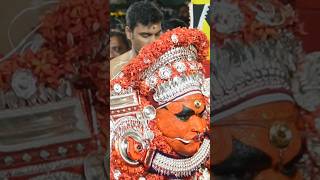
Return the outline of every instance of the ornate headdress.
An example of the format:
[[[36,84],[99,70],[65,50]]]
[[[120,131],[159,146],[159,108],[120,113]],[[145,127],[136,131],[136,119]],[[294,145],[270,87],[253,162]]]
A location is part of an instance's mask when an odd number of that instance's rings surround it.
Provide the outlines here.
[[[164,34],[160,38],[153,43],[144,47],[140,52],[138,56],[132,60],[121,72],[118,77],[111,82],[111,113],[112,117],[111,128],[111,146],[112,150],[111,159],[111,169],[113,169],[113,177],[116,178],[122,175],[121,177],[142,175],[144,170],[143,165],[147,168],[149,172],[154,172],[159,175],[172,176],[180,178],[192,175],[196,171],[208,160],[210,147],[210,141],[205,138],[200,148],[192,157],[182,158],[166,143],[154,122],[157,118],[156,111],[171,102],[177,101],[185,96],[198,93],[206,96],[207,111],[204,115],[209,124],[209,84],[202,67],[203,61],[207,60],[208,42],[205,34],[195,29],[177,28]],[[129,143],[125,139],[129,137],[136,141],[140,142],[146,153],[141,162],[130,159],[125,144]],[[119,103],[119,97],[128,97],[127,103]],[[128,169],[132,168],[131,172],[119,169],[124,167]],[[135,167],[128,167],[129,163]],[[114,164],[115,161],[123,163]]]
[[[202,70],[202,63],[207,60],[208,47],[208,43],[207,39],[203,33],[195,29],[178,28],[173,31],[170,31],[160,37],[160,39],[150,45],[143,48],[140,54],[123,69],[121,77],[111,82],[111,86],[116,93],[120,93],[122,88],[125,88],[131,86],[139,90],[140,94],[147,96],[153,94],[154,106],[160,106],[177,98],[187,93],[194,91],[201,91],[202,84],[204,73]]]
[[[290,32],[285,32],[278,40],[272,39],[255,42],[251,44],[245,44],[239,41],[226,41],[222,47],[216,48],[214,53],[216,56],[212,63],[214,68],[212,79],[212,86],[211,93],[213,94],[212,99],[214,103],[212,109],[215,115],[213,121],[217,121],[232,114],[253,106],[265,103],[284,100],[294,101],[290,87],[291,83],[290,74],[295,70],[297,62],[301,57],[302,50],[300,44]]]
[[[225,117],[249,107],[269,102],[281,100],[286,100],[293,101],[292,94],[290,88],[290,76],[296,69],[296,65],[303,55],[302,50],[301,43],[296,39],[294,33],[299,29],[295,25],[297,19],[291,6],[285,6],[279,2],[275,1],[266,1],[258,0],[247,3],[236,1],[221,0],[216,2],[215,7],[215,13],[214,34],[213,38],[215,43],[212,47],[213,51],[211,64],[213,67],[212,86],[211,91],[213,95],[211,100],[214,102],[213,111],[216,117],[211,120],[217,121]]]
[[[262,0],[245,1],[235,0],[218,0],[215,5],[215,18],[212,50],[212,64],[211,89],[212,111],[213,117],[211,121],[219,131],[223,128],[227,131],[229,130],[232,138],[232,154],[226,158],[228,163],[234,168],[238,168],[239,161],[234,163],[229,159],[237,149],[236,144],[240,140],[246,145],[250,145],[252,149],[262,152],[273,158],[271,162],[277,161],[285,164],[289,161],[295,163],[293,159],[300,152],[301,138],[299,130],[309,130],[304,134],[306,145],[305,151],[299,167],[304,171],[304,178],[311,179],[317,179],[319,174],[319,153],[317,149],[320,143],[319,132],[319,120],[315,123],[310,119],[320,116],[315,112],[319,110],[319,53],[312,53],[306,56],[303,51],[301,43],[297,37],[303,32],[293,9],[289,4],[285,5],[277,0],[266,1]],[[287,112],[282,109],[276,110],[279,106],[275,106],[279,101],[290,104],[293,108]],[[279,149],[279,161],[267,148]],[[220,141],[216,144],[221,143],[224,151],[228,153],[225,142]],[[222,165],[227,169],[226,163],[221,160],[218,165],[212,165],[216,167]],[[253,126],[257,126],[258,131],[254,132]],[[242,154],[244,148],[235,153]],[[269,171],[264,171],[261,176],[266,175]],[[227,123],[231,129],[225,128]],[[252,130],[247,133],[245,128]],[[270,129],[263,132],[262,128]],[[268,110],[272,115],[268,117]],[[288,119],[285,115],[291,114]],[[216,153],[217,157],[223,155]],[[253,161],[250,166],[255,166]],[[216,145],[215,150],[219,151]],[[227,170],[229,176],[230,169]],[[260,166],[261,161],[257,162]],[[226,138],[228,135],[223,134]]]

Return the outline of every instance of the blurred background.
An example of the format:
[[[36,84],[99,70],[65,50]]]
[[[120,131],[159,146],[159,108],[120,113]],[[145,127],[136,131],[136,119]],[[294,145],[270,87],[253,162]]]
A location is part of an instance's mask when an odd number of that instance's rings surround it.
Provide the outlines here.
[[[309,1],[301,0],[292,0],[292,2],[291,2],[296,9],[296,11],[298,14],[302,23],[304,24],[305,32],[307,33],[303,38],[302,36],[303,44],[304,48],[306,52],[310,52],[319,50],[320,48],[319,44],[320,40],[320,33],[319,35],[320,29],[320,24],[316,22],[318,22],[320,17],[320,1],[316,0],[307,0]]]

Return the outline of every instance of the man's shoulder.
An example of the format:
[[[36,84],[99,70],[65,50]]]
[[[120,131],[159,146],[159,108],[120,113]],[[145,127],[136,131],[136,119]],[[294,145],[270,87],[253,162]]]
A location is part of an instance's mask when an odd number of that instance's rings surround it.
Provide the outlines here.
[[[115,58],[110,61],[110,77],[113,77],[120,72],[122,67],[129,62],[130,58],[129,60],[129,53],[130,51],[127,52]]]
[[[125,52],[127,53],[121,54],[121,55],[116,57],[116,58],[111,59],[110,63],[110,67],[116,66],[118,64],[125,61],[126,62],[128,61],[129,57],[129,53],[130,51]]]

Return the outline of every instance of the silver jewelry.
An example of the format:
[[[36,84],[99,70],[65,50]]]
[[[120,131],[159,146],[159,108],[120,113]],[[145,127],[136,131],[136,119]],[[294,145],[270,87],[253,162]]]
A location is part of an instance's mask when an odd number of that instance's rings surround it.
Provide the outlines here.
[[[29,99],[32,95],[36,93],[37,89],[36,84],[37,80],[34,76],[30,70],[23,69],[19,69],[15,71],[12,77],[11,84],[12,87],[16,95],[21,98],[25,99]]]
[[[176,34],[172,34],[171,37],[172,42],[176,44],[177,43],[179,42],[178,36]]]
[[[173,65],[176,70],[180,73],[187,71],[186,70],[186,65],[182,62],[175,62]]]
[[[163,68],[162,66],[159,70],[159,76],[160,78],[165,80],[170,78],[172,73],[172,71],[169,67],[165,66]]]
[[[22,159],[26,162],[30,162],[32,158],[28,153],[24,153],[26,154],[23,154]]]
[[[155,90],[155,92],[153,96],[153,99],[160,104],[163,104],[172,100],[188,92],[195,91],[199,91],[201,94],[201,88],[203,80],[203,76],[198,74],[193,74],[195,75],[187,76],[181,76],[178,80],[178,78],[174,81],[170,81],[160,84]]]
[[[146,79],[146,82],[148,86],[152,89],[153,88],[157,85],[158,80],[157,76],[151,76],[151,77]]]
[[[145,71],[140,78],[142,79],[146,79],[149,77],[150,77],[155,74],[156,71],[162,67],[163,67],[174,62],[189,60],[194,60],[194,62],[197,58],[197,50],[192,46],[188,46],[190,47],[175,47],[171,49],[161,56],[159,58],[156,62],[155,64],[154,64]]]
[[[114,172],[114,178],[117,180],[118,180],[121,175],[121,172],[117,169],[115,169]]]
[[[120,93],[122,89],[121,85],[119,84],[115,84],[113,88],[116,93]]]
[[[66,156],[66,155],[68,151],[69,150],[63,147],[59,147],[58,149],[58,153],[62,156]]]
[[[176,159],[170,158],[158,153],[155,156],[152,163],[152,168],[156,170],[160,175],[167,175],[165,176],[173,175],[176,177],[180,178],[192,175],[192,173],[198,170],[201,166],[208,159],[210,152],[210,140],[205,138],[200,148],[197,153],[192,156],[192,157],[184,159]]]
[[[149,120],[153,120],[156,116],[156,110],[153,106],[149,105],[145,107],[144,106],[143,112],[145,117]]]
[[[45,160],[49,158],[48,157],[50,156],[50,153],[47,151],[43,150],[40,152],[40,157]]]
[[[13,157],[9,156],[6,156],[4,159],[4,163],[7,165],[12,165],[14,161]]]

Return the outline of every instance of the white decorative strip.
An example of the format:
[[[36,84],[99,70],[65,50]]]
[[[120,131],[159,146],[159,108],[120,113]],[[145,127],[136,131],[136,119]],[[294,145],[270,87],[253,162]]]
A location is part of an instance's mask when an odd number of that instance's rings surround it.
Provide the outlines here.
[[[127,94],[116,95],[112,95],[110,98],[110,110],[116,110],[124,108],[131,107],[139,105],[139,100],[136,92],[133,91]]]
[[[0,179],[4,179],[7,177],[12,177],[29,175],[43,173],[59,169],[81,165],[83,164],[84,160],[84,158],[78,158],[74,159],[71,159],[58,161],[36,165],[27,166],[19,168],[14,169],[2,170],[0,172]]]
[[[12,152],[25,149],[36,148],[47,145],[89,138],[91,135],[89,128],[87,125],[85,113],[83,111],[82,104],[78,98],[71,98],[62,101],[31,107],[12,110],[8,110],[0,111],[0,148],[2,152]]]
[[[271,82],[264,81],[266,82],[255,83],[257,84],[248,85],[244,87],[239,88],[235,91],[231,92],[230,94],[226,94],[221,96],[213,95],[213,102],[215,102],[215,104],[212,108],[212,109],[217,110],[232,103],[239,101],[239,99],[244,98],[251,95],[255,93],[257,93],[267,90],[265,89],[273,90],[277,89],[281,89],[289,91],[290,89],[289,85],[284,82],[274,82],[274,84],[271,84]],[[214,88],[212,91],[214,95]]]
[[[55,179],[64,180],[62,179],[69,180],[84,180],[84,177],[80,174],[73,173],[67,172],[63,172],[64,171],[60,172],[56,172],[48,174],[37,176],[33,178],[29,179],[32,180],[51,180]]]
[[[225,110],[220,113],[214,114],[212,118],[211,119],[211,123],[214,123],[224,118],[233,114],[241,111],[249,107],[252,107],[266,103],[278,101],[290,101],[294,102],[293,98],[289,95],[281,93],[273,93],[275,94],[263,95],[259,96],[244,102],[232,108]]]

